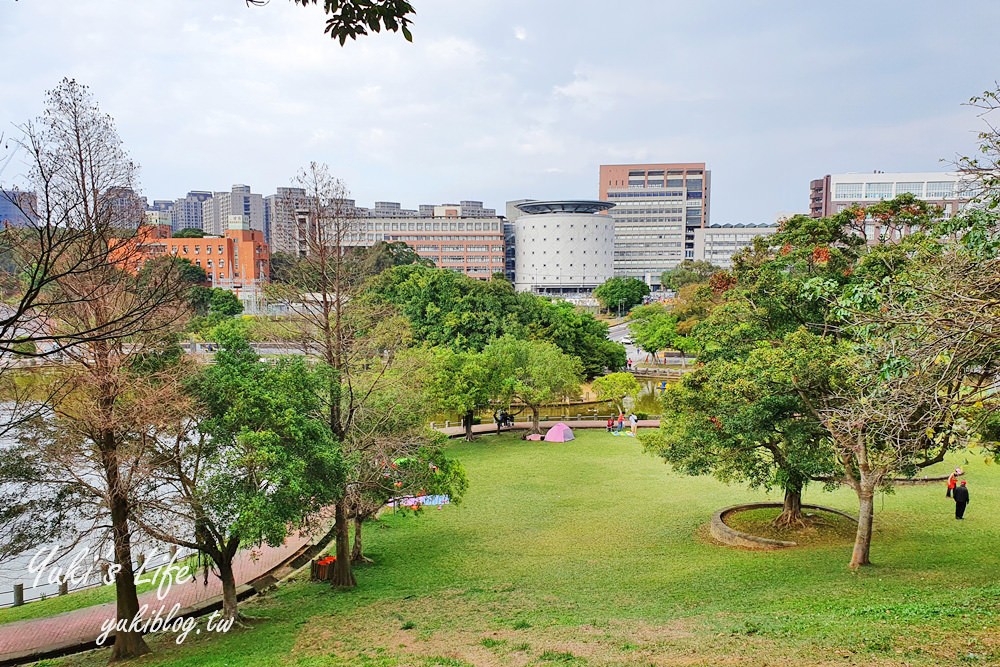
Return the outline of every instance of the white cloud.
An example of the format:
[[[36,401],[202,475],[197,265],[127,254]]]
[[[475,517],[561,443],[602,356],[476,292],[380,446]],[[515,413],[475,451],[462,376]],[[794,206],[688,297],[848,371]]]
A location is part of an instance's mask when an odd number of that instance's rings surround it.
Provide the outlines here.
[[[516,40],[522,41],[526,41],[528,38],[527,30],[522,26],[516,26],[514,29],[514,36]]]

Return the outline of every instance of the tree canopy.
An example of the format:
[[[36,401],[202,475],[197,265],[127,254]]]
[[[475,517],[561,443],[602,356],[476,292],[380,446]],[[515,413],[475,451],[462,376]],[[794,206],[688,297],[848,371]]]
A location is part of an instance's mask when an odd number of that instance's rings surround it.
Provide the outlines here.
[[[400,31],[405,39],[412,42],[412,35],[409,29],[411,22],[410,16],[416,11],[408,0],[291,0],[296,4],[305,7],[312,5],[322,5],[327,17],[324,31],[343,46],[348,38],[355,40],[359,36],[367,35],[369,30],[378,34],[383,28],[387,31]],[[261,5],[266,4],[269,0],[247,0],[248,4]]]
[[[628,312],[634,306],[641,304],[644,297],[650,294],[649,286],[640,279],[632,277],[614,277],[603,283],[594,290],[593,295],[605,310],[611,312]]]
[[[661,287],[677,291],[689,284],[706,282],[711,275],[718,272],[720,268],[704,260],[697,260],[685,259],[676,267],[663,272],[661,276]]]

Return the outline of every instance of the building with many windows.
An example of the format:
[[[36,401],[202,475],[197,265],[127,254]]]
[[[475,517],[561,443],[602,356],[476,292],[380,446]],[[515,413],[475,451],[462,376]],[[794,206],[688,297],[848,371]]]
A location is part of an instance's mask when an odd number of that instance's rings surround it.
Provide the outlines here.
[[[710,173],[704,163],[664,163],[652,164],[600,165],[599,198],[615,205],[609,212],[614,221],[614,273],[618,276],[641,278],[653,287],[659,287],[661,272],[676,266],[683,260],[694,258],[695,230],[708,225],[710,208]]]
[[[117,253],[120,257],[127,257],[125,268],[138,272],[147,260],[166,255],[187,259],[205,270],[210,285],[236,292],[239,296],[246,292],[257,294],[270,277],[270,252],[261,231],[249,229],[243,216],[233,216],[223,235],[198,238],[172,238],[170,226],[140,226],[134,239],[128,242],[138,244],[139,252],[133,253],[130,246]]]
[[[205,191],[189,191],[185,197],[175,200],[171,212],[171,226],[174,233],[187,229],[203,229],[203,203],[212,198],[212,193]]]
[[[600,201],[573,200],[569,201],[526,201],[515,205],[523,214],[514,221],[516,242],[515,290],[544,294],[566,296],[586,295],[615,275],[614,264],[616,221],[604,213],[613,207],[611,203]]]
[[[942,207],[945,216],[949,217],[959,212],[968,203],[970,196],[962,185],[962,175],[954,172],[920,172],[888,173],[875,171],[871,173],[852,173],[828,175],[810,182],[810,216],[816,218],[831,216],[856,204],[863,206],[893,198],[901,194],[910,193],[917,198]]]
[[[752,245],[755,238],[759,236],[775,234],[780,226],[776,223],[745,223],[728,224],[714,224],[695,230],[694,255],[693,259],[706,261],[720,268],[730,268],[732,264],[732,257],[746,247]]]
[[[250,186],[237,184],[233,186],[230,192],[217,192],[202,204],[202,228],[206,234],[221,236],[227,229],[230,216],[240,216],[245,219],[251,230],[264,232],[264,212],[263,197],[259,194],[252,193]]]

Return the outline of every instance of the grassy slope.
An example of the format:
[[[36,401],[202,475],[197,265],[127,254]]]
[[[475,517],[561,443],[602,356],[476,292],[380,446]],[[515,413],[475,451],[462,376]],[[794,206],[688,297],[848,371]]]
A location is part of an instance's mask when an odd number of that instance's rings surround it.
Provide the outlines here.
[[[204,631],[177,648],[168,636],[154,640],[155,655],[140,664],[175,665],[533,665],[558,664],[631,665],[718,664],[733,655],[732,664],[936,664],[959,661],[983,664],[1000,659],[996,617],[1000,611],[1000,527],[994,519],[1000,506],[1000,470],[970,461],[966,466],[973,496],[966,522],[956,522],[942,485],[903,488],[877,502],[874,567],[855,574],[848,570],[850,543],[764,553],[727,549],[707,542],[704,526],[714,509],[762,495],[702,478],[678,477],[659,461],[641,453],[635,440],[579,430],[577,442],[558,444],[522,442],[507,436],[454,446],[469,471],[471,487],[465,503],[417,518],[388,516],[365,535],[374,566],[358,569],[359,589],[335,594],[319,583],[295,582],[246,609],[263,620],[252,628],[209,639]],[[805,500],[854,510],[850,491],[827,492],[810,488]],[[66,659],[58,664],[103,664],[105,653]]]

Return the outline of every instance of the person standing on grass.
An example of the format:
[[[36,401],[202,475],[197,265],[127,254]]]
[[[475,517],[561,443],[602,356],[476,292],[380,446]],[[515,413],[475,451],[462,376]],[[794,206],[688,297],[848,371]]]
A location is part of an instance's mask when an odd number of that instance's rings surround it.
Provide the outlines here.
[[[637,432],[637,428],[638,420],[637,416],[632,412],[629,416],[629,421],[631,428],[631,434],[636,437]]]
[[[621,411],[618,416],[617,423],[617,432],[621,433],[624,429],[624,424],[625,416]]]
[[[962,474],[961,468],[956,468],[954,472],[948,477],[947,486],[946,497],[952,497],[953,492],[956,487],[957,481],[957,477]]]
[[[964,518],[964,513],[969,501],[969,492],[966,485],[966,481],[962,480],[961,485],[954,489],[953,496],[955,503],[955,517],[960,520]]]

